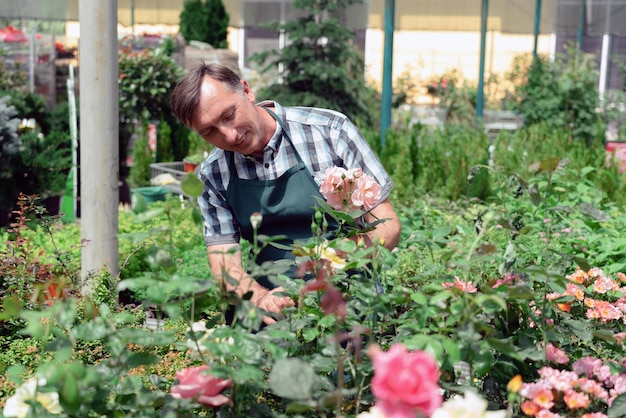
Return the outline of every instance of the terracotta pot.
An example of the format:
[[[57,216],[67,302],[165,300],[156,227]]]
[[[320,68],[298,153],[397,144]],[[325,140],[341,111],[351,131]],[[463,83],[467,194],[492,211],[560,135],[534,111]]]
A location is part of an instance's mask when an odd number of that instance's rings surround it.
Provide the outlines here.
[[[193,172],[194,172],[196,168],[199,165],[196,163],[184,162],[184,171],[188,173]]]

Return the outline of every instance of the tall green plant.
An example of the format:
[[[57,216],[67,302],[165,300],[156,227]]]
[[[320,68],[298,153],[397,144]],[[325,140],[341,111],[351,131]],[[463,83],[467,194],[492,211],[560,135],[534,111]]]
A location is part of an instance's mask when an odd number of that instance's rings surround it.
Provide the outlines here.
[[[209,44],[216,48],[228,48],[227,32],[229,21],[229,16],[221,0],[189,0],[185,1],[183,10],[180,15],[180,31],[187,43],[194,40],[204,42]]]
[[[9,104],[10,97],[0,97],[0,166],[3,167],[0,171],[0,211],[9,210],[15,204],[13,197],[15,194],[15,183],[12,179],[13,171],[13,165],[19,155],[20,145],[18,134],[19,121],[16,117],[16,112],[14,107]],[[3,222],[0,219],[0,226]]]
[[[48,197],[61,195],[65,189],[68,174],[72,165],[71,142],[69,135],[64,132],[52,132],[45,136],[36,131],[32,131],[21,135],[22,149],[20,156],[21,163],[15,176],[18,180],[21,193],[36,194],[43,199]],[[17,201],[17,194],[13,197]]]
[[[597,138],[603,134],[603,129],[600,116],[597,111],[599,100],[597,89],[598,75],[592,55],[578,53],[571,45],[555,62],[549,62],[544,58],[539,57],[533,61],[527,75],[527,82],[517,87],[516,92],[518,99],[516,110],[523,115],[526,125],[531,125],[543,122],[554,128],[568,127],[573,138],[589,145]]]
[[[148,125],[146,121],[141,125],[141,129],[137,132],[137,136],[133,146],[133,164],[130,170],[128,181],[130,186],[135,188],[149,186],[151,173],[150,165],[155,159],[149,143],[148,132]]]
[[[155,51],[145,50],[135,53],[126,50],[119,55],[119,96],[120,124],[119,143],[121,162],[126,161],[127,148],[136,123],[147,123],[147,121],[157,121],[164,120],[171,128],[180,124],[172,117],[169,106],[169,97],[178,79],[182,76],[183,70],[174,60],[160,49]],[[172,138],[162,138],[163,142],[171,145],[176,140]],[[162,149],[163,153],[168,155],[176,151]],[[148,159],[148,154],[144,157],[139,157],[142,161]],[[137,155],[133,157],[137,162]]]
[[[282,64],[283,71],[280,75],[282,82],[271,85],[258,92],[259,99],[274,99],[284,105],[313,106],[334,109],[342,112],[355,121],[371,125],[373,121],[370,105],[373,94],[372,89],[364,81],[364,60],[362,54],[353,43],[354,33],[336,17],[344,13],[349,5],[362,2],[358,0],[339,0],[330,2],[325,0],[295,0],[292,6],[305,14],[300,17],[282,24],[274,21],[265,25],[279,33],[284,33],[289,39],[282,51],[273,50],[253,55],[252,60],[262,65],[261,73],[272,71]]]
[[[119,59],[119,93],[120,115],[130,120],[138,118],[142,112],[147,112],[148,119],[158,120],[164,115],[169,115],[169,97],[174,86],[183,73],[182,68],[170,57],[163,53],[154,52],[149,50],[145,50],[136,53],[128,52],[121,53]]]
[[[45,99],[41,96],[37,94],[18,90],[10,90],[3,92],[0,91],[0,95],[8,95],[10,98],[9,104],[15,107],[18,119],[34,119],[38,127],[44,134],[48,134],[50,131],[50,114],[47,109]]]

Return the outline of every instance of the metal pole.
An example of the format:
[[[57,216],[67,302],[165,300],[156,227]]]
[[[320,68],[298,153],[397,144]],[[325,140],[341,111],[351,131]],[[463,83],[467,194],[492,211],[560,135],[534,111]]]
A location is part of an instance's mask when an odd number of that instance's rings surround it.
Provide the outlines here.
[[[478,82],[476,105],[476,127],[478,128],[482,125],[484,101],[484,78],[485,56],[486,35],[487,29],[487,25],[489,2],[488,0],[482,0],[481,19],[481,28],[480,51],[480,58]]]
[[[83,245],[81,257],[81,274],[84,280],[83,292],[89,294],[92,290],[90,277],[107,268],[114,277],[118,272],[118,256],[119,152],[118,140],[119,120],[117,50],[117,0],[101,0],[99,1],[81,1],[79,8],[80,36],[80,121],[81,233]]]
[[[135,33],[135,4],[134,0],[131,0],[130,3],[131,23],[131,32],[133,36]]]
[[[606,91],[608,78],[611,43],[610,24],[610,20],[612,9],[612,0],[607,0],[607,6],[605,22],[605,28],[602,40],[600,71],[599,84],[598,88],[600,97],[602,100]]]
[[[70,63],[69,68],[69,77],[67,81],[67,87],[69,111],[69,125],[72,144],[72,173],[73,191],[72,195],[73,199],[73,211],[72,216],[74,221],[77,215],[78,189],[78,130],[76,109],[75,92],[74,66]]]
[[[393,53],[393,42],[395,19],[395,0],[385,0],[385,30],[384,53],[383,71],[382,92],[381,117],[381,147],[385,146],[386,133],[391,123],[392,97],[392,75]]]
[[[34,94],[35,90],[35,77],[36,55],[36,46],[35,41],[36,43],[35,31],[33,27],[29,34],[29,63],[28,67],[29,83],[29,92]]]
[[[577,38],[577,50],[578,52],[582,52],[583,37],[584,33],[585,17],[585,0],[581,0],[581,3],[579,11],[579,20]]]
[[[537,57],[538,39],[540,31],[541,9],[542,5],[542,1],[540,0],[536,0],[535,22],[534,23],[534,36],[533,55],[533,59],[536,59]]]

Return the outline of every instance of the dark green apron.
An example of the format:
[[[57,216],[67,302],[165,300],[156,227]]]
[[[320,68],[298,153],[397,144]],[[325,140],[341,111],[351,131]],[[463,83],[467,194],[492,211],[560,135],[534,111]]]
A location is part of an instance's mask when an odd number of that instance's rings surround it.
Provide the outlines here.
[[[287,239],[279,241],[282,245],[290,245],[299,240],[305,241],[312,237],[311,225],[317,204],[316,198],[323,198],[317,185],[294,145],[281,119],[272,110],[266,109],[279,123],[284,133],[284,137],[293,149],[297,160],[296,164],[275,180],[256,180],[240,179],[237,174],[234,162],[234,152],[225,152],[230,174],[230,178],[226,193],[226,198],[240,227],[241,236],[252,243],[253,237],[253,229],[249,217],[255,212],[261,213],[263,217],[258,233],[269,236],[286,235]],[[277,248],[271,245],[266,245],[255,260],[259,265],[266,261],[274,261],[282,259],[296,259],[291,251]],[[271,289],[275,287],[267,278],[257,278],[258,282],[265,287]]]

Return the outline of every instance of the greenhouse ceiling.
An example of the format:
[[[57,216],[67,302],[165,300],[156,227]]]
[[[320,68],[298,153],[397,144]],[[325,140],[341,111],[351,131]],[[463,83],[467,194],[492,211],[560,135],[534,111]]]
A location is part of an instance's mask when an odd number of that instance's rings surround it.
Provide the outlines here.
[[[578,30],[581,5],[585,6],[585,31],[592,34],[607,33],[626,35],[626,0],[543,0],[540,27],[541,33],[574,33]],[[482,0],[395,0],[396,16],[395,30],[450,31],[474,31],[479,30]],[[129,27],[132,21],[137,24],[155,24],[176,25],[185,0],[118,0],[118,23]],[[487,29],[509,33],[533,33],[536,0],[490,0]],[[78,0],[21,0],[0,2],[0,17],[78,21]],[[291,0],[223,0],[229,14],[231,27],[256,26],[263,22],[280,19],[281,13],[288,20],[292,17]],[[346,15],[347,24],[352,27],[382,29],[384,25],[385,0],[365,0],[362,5],[353,5]],[[132,4],[134,13],[130,12]]]

